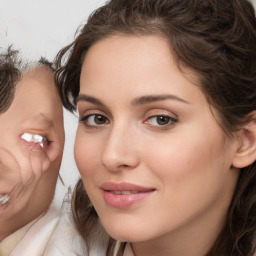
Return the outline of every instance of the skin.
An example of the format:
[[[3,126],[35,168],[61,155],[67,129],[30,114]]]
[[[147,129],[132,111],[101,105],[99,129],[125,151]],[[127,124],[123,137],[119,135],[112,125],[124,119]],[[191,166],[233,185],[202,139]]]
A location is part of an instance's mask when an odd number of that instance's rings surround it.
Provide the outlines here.
[[[47,210],[53,198],[57,179],[61,162],[64,144],[63,112],[61,104],[54,81],[53,72],[47,67],[39,66],[25,73],[17,84],[15,93],[15,97],[9,109],[0,115],[0,132],[1,136],[0,143],[0,193],[6,193],[10,194],[11,198],[8,203],[0,207],[0,241],[4,238],[33,220],[39,216]],[[20,138],[22,133],[40,134],[45,136],[51,142],[44,141],[44,150],[39,145],[32,142],[28,142]]]
[[[239,144],[236,138],[227,137],[218,124],[214,111],[209,105],[204,94],[195,83],[195,74],[182,73],[178,67],[168,44],[164,38],[149,36],[136,37],[132,36],[116,35],[100,40],[91,47],[86,55],[83,63],[80,81],[80,94],[78,98],[78,110],[81,121],[78,127],[75,144],[75,159],[87,192],[107,232],[117,240],[131,242],[135,256],[153,255],[192,256],[205,255],[221,230],[237,182],[239,170],[231,167]],[[109,181],[117,183],[127,182],[154,189],[153,193],[128,207],[122,208],[111,207],[104,199],[101,185]],[[156,117],[167,116],[162,124]],[[146,100],[142,101],[140,97],[155,96]]]

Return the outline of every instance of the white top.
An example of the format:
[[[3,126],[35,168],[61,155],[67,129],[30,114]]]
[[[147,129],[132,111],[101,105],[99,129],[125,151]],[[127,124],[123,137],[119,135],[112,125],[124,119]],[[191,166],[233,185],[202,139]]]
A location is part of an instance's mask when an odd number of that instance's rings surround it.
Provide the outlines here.
[[[55,227],[56,226],[59,219],[59,211],[53,206],[51,206],[47,212],[40,218],[34,223],[32,225],[21,240],[12,251],[10,255],[11,256],[42,256],[45,248]]]
[[[61,215],[57,224],[45,249],[43,256],[105,256],[106,252],[108,237],[99,234],[98,232],[97,235],[94,239],[93,247],[88,254],[85,243],[82,237],[80,236],[75,228],[72,217],[71,202],[72,195],[70,191],[66,197],[65,197],[62,208]]]
[[[74,225],[72,221],[71,208],[71,202],[72,194],[70,188],[63,201],[62,207],[59,219],[44,250],[43,256],[71,256],[86,255],[86,249],[85,244],[80,236],[76,230]]]
[[[125,247],[125,248],[123,256],[134,256],[134,254],[131,247],[130,243],[127,243]]]
[[[69,190],[64,199],[61,209],[56,208],[56,207],[53,203],[47,212],[35,221],[31,225],[21,240],[11,252],[10,256],[76,256],[80,255],[82,256],[87,255],[85,251],[85,245],[82,239],[76,230],[72,222],[71,211],[71,191]]]

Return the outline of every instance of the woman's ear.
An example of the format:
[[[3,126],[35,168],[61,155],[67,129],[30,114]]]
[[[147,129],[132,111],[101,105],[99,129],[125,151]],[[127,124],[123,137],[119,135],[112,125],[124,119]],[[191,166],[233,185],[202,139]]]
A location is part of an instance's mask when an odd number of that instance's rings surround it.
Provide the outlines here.
[[[256,160],[256,112],[255,110],[251,116],[251,121],[245,125],[239,133],[238,138],[239,144],[233,160],[233,166],[237,168],[243,168],[250,165],[251,164]]]

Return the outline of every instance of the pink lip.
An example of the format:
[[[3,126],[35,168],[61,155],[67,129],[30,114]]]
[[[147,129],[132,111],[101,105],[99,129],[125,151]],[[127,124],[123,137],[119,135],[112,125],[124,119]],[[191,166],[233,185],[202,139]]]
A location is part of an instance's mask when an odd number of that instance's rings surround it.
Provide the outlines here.
[[[106,203],[110,206],[114,208],[119,208],[121,209],[130,207],[130,206],[139,201],[146,198],[147,197],[153,193],[156,189],[139,186],[135,184],[122,182],[123,183],[119,183],[107,182],[103,184],[99,187],[103,190],[103,196]]]
[[[30,147],[32,149],[37,149],[41,150],[42,148],[39,143],[36,143],[32,141],[29,142],[22,138],[20,138],[22,144],[28,146],[26,147]]]

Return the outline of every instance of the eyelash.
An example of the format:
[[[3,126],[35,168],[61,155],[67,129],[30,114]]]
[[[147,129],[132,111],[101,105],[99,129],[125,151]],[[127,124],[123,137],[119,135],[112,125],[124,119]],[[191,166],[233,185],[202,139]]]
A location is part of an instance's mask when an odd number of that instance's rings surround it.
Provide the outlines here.
[[[178,119],[172,117],[168,115],[153,115],[155,116],[151,116],[144,121],[145,124],[149,123],[149,120],[155,119],[155,124],[148,124],[152,127],[157,127],[157,129],[167,129],[174,125],[174,124],[178,122]],[[163,122],[161,121],[165,122],[162,124],[158,123],[161,122]]]
[[[89,124],[90,118],[94,117],[94,122],[96,117],[100,117],[104,119],[104,121],[108,120],[107,121],[108,124],[109,122],[109,121],[104,115],[98,114],[89,114],[89,115],[79,118],[79,122],[84,123],[84,125],[88,128],[96,128],[105,124],[105,122],[104,123],[100,124],[97,124],[93,125]]]
[[[174,125],[174,124],[178,122],[178,119],[172,117],[168,115],[162,115],[164,114],[160,115],[156,115],[148,117],[143,123],[148,125],[154,128],[161,129],[167,129]],[[79,122],[84,123],[84,124],[86,127],[87,128],[99,128],[99,127],[104,125],[110,123],[110,122],[106,116],[99,114],[89,114],[89,115],[79,118]],[[101,123],[96,124],[98,123],[95,120],[97,117],[102,119]],[[150,124],[150,121],[148,120],[153,120],[151,119],[155,118],[155,124]],[[89,124],[90,121],[92,121],[95,123],[93,124]],[[161,124],[160,125],[159,121],[165,123]],[[93,120],[91,120],[89,119],[93,118]]]

